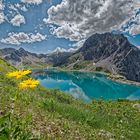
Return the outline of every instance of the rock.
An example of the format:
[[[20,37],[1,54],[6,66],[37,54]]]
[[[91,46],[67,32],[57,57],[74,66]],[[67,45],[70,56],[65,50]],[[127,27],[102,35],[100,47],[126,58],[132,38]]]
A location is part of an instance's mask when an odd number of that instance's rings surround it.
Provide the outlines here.
[[[125,36],[121,34],[105,33],[103,34],[95,34],[88,38],[85,42],[83,46],[75,53],[70,57],[67,59],[69,59],[68,63],[72,63],[69,61],[75,56],[78,58],[80,55],[80,62],[85,61],[93,61],[94,64],[96,64],[96,67],[102,68],[107,71],[108,71],[113,74],[120,75],[124,76],[125,77],[129,80],[140,82],[140,50],[136,47],[134,45],[130,44],[126,37],[123,37]]]
[[[30,66],[30,65],[34,64],[33,65],[38,67],[41,64],[45,65],[46,64],[45,60],[47,56],[47,55],[40,54],[40,55],[33,53],[31,53],[27,51],[22,48],[18,49],[8,48],[4,48],[6,49],[1,49],[0,52],[0,56],[7,61],[12,65],[18,68],[21,68],[25,66],[26,65]]]
[[[138,109],[139,113],[140,111],[140,103],[137,103],[133,104],[133,107],[137,109]]]

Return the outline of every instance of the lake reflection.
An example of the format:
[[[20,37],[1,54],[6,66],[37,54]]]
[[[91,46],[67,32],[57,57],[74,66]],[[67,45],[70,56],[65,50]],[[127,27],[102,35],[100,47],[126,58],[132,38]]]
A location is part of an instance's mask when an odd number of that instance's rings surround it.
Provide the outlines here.
[[[86,101],[89,101],[93,99],[100,99],[100,98],[108,100],[109,99],[116,99],[120,98],[131,99],[131,100],[136,99],[140,99],[140,87],[137,86],[124,84],[112,81],[112,80],[107,79],[105,75],[101,74],[90,73],[84,72],[63,72],[55,71],[51,70],[53,71],[36,72],[33,74],[35,78],[39,80],[44,87],[49,88],[55,88],[60,89],[72,95],[76,98],[78,98],[82,99]]]

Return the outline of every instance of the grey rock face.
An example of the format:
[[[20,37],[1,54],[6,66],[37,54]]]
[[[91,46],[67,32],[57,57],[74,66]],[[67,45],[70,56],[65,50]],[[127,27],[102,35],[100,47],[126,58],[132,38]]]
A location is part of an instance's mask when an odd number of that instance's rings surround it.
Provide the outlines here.
[[[18,49],[8,48],[4,48],[6,49],[1,49],[0,51],[0,55],[3,59],[7,60],[10,64],[16,66],[14,67],[20,68],[20,66],[24,67],[25,65],[29,66],[27,65],[32,65],[33,63],[33,65],[38,67],[39,65],[44,66],[48,65],[47,64],[55,66],[58,66],[64,63],[67,57],[70,56],[71,53],[69,52],[60,52],[49,54],[38,54],[32,53],[27,51],[22,48]]]
[[[16,66],[14,67],[21,68],[25,66],[25,65],[29,66],[27,65],[32,65],[37,66],[42,65],[44,64],[45,66],[45,60],[47,56],[42,54],[39,55],[34,53],[31,53],[27,51],[22,48],[18,49],[6,48],[5,49],[1,49],[0,51],[0,55],[3,59],[7,60],[10,64]]]
[[[140,82],[140,50],[133,45],[129,43],[129,42],[125,36],[116,34],[108,33],[104,33],[106,34],[95,34],[88,38],[85,42],[82,48],[79,49],[79,53],[80,51],[84,57],[84,60],[92,60],[99,66],[104,68],[108,70],[112,73],[117,73],[126,77],[127,79]]]

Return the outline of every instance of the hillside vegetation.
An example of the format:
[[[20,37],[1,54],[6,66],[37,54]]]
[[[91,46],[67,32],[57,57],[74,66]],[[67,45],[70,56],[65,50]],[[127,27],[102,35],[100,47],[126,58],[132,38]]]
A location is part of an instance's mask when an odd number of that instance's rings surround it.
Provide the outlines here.
[[[83,46],[69,57],[65,58],[65,62],[61,66],[67,69],[73,69],[93,71],[103,71],[108,72],[114,75],[120,75],[124,77],[128,80],[139,82],[140,82],[140,71],[139,73],[140,65],[140,51],[136,46],[132,45],[124,35],[118,34],[109,33],[105,33],[103,34],[94,34],[89,37],[84,43]],[[59,63],[58,66],[60,66]]]
[[[7,72],[16,70],[15,68],[6,63],[4,60],[0,59],[0,140],[49,140],[47,139],[54,140],[90,140],[128,140],[140,140],[140,101],[133,101],[123,100],[111,101],[95,100],[88,104],[81,101],[77,100],[70,96],[56,89],[52,90],[46,89],[40,86],[34,89],[28,89],[22,90],[17,87],[17,85],[20,81],[12,78],[8,78],[6,75]]]

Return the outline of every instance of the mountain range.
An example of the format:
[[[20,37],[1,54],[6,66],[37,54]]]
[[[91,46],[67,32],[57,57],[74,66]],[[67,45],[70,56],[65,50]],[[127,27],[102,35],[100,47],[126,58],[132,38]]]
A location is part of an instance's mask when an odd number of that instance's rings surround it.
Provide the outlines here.
[[[69,56],[72,52],[70,51],[71,52],[67,51],[69,52],[63,51],[58,49],[54,51],[50,54],[40,54],[32,53],[27,51],[22,48],[17,49],[11,48],[5,48],[0,50],[0,57],[4,59],[9,62],[9,63],[17,68],[25,68],[26,66],[38,68],[41,67],[45,67],[58,65],[60,62],[63,63],[64,58]]]
[[[9,48],[1,49],[0,52],[0,56],[6,60],[11,64],[17,67],[25,66],[31,65],[35,67],[38,66],[54,66],[61,67],[67,69],[85,70],[94,71],[103,71],[108,72],[113,74],[117,74],[121,75],[125,77],[129,80],[140,82],[140,49],[139,49],[135,46],[129,43],[128,39],[123,35],[121,34],[106,33],[102,34],[95,34],[89,37],[85,42],[82,47],[75,51],[68,51],[70,52],[56,50],[52,53],[48,54],[37,54],[28,52],[21,48],[18,50]]]

